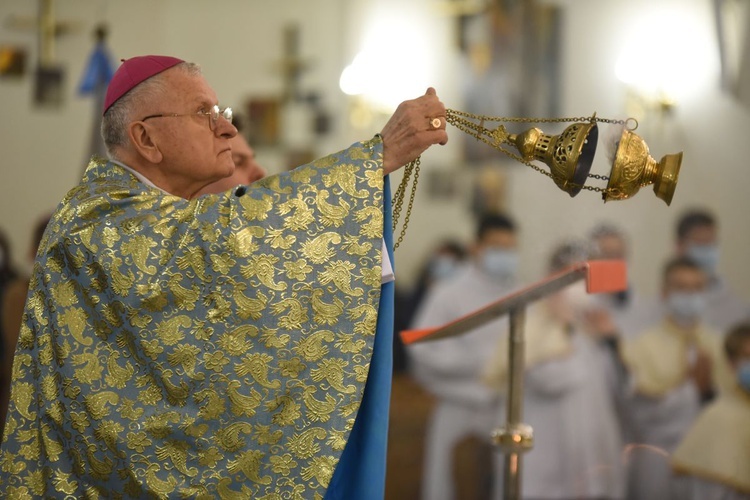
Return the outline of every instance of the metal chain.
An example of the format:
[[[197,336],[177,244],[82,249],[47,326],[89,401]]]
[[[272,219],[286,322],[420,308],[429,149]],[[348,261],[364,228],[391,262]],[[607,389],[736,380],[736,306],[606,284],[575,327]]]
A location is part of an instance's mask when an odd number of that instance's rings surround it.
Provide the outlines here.
[[[392,200],[393,212],[393,231],[395,232],[402,209],[406,191],[412,173],[414,174],[414,178],[411,190],[409,201],[400,234],[394,245],[394,250],[398,248],[403,240],[408,226],[418,183],[421,161],[421,157],[417,157],[416,159],[409,163],[404,168],[404,174],[401,182]]]
[[[635,122],[634,130],[638,124],[634,119],[621,120],[598,118],[595,114],[589,117],[554,118],[533,118],[497,117],[485,115],[480,115],[454,110],[446,109],[446,121],[466,133],[500,151],[523,164],[548,177],[553,178],[552,174],[520,156],[500,146],[508,136],[503,127],[499,127],[493,131],[484,127],[484,122],[537,123],[555,123],[592,121],[610,124],[625,125],[631,120]],[[569,183],[571,187],[597,192],[606,193],[608,189],[599,187]],[[589,178],[608,181],[609,177],[596,174],[587,174]],[[479,121],[479,124],[466,119],[470,118]]]
[[[509,123],[545,123],[594,122],[627,126],[630,121],[634,122],[634,126],[629,130],[635,130],[638,126],[637,120],[630,118],[626,120],[617,120],[597,117],[595,113],[588,117],[533,118],[515,117],[500,117],[475,114],[446,108],[446,122],[464,132],[496,149],[517,161],[548,177],[553,178],[552,174],[518,155],[500,146],[508,136],[503,127],[499,127],[494,130],[486,129],[484,122]],[[394,250],[398,248],[404,238],[408,226],[417,188],[421,160],[420,156],[405,166],[402,180],[392,200],[393,231],[396,231],[409,181],[413,173],[414,178],[406,211],[401,231],[394,246]],[[596,192],[607,193],[607,189],[599,187],[569,183],[570,187]],[[588,174],[587,178],[608,181],[609,177],[596,174]],[[472,122],[476,119],[479,123]]]
[[[506,117],[500,117],[485,115],[481,115],[450,109],[446,109],[446,120],[451,123],[450,119],[454,117],[463,117],[481,121],[482,122],[530,123],[559,123],[570,122],[593,121],[601,123],[624,125],[631,121],[635,122],[635,126],[630,130],[635,130],[639,124],[633,117],[626,120],[617,120],[597,117],[595,113],[591,116],[587,117],[569,117],[547,118]]]
[[[407,178],[411,175],[412,167],[411,163],[405,166],[402,180],[392,199],[392,217],[393,231],[395,231],[402,207],[405,189],[404,189],[407,182]]]

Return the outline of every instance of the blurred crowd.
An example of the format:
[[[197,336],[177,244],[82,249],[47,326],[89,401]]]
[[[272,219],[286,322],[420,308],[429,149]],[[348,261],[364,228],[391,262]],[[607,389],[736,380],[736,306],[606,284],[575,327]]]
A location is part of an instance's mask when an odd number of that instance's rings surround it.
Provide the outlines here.
[[[673,255],[664,256],[658,297],[647,297],[629,283],[626,290],[608,294],[587,294],[583,280],[528,306],[525,323],[525,366],[522,421],[533,428],[534,447],[520,461],[523,499],[725,500],[750,499],[750,304],[732,292],[719,272],[719,223],[710,211],[695,208],[682,214],[674,230]],[[462,336],[396,347],[396,368],[414,379],[436,400],[426,430],[421,493],[425,500],[457,498],[454,457],[457,444],[471,435],[488,442],[491,432],[503,423],[508,379],[508,317],[492,321]],[[518,288],[519,253],[516,223],[508,215],[494,214],[479,218],[474,240],[469,246],[449,239],[434,248],[414,289],[397,295],[396,330],[441,326],[496,301]],[[598,225],[579,238],[563,241],[549,251],[547,275],[584,261],[602,259],[630,260],[628,234],[609,223]],[[503,455],[494,453],[492,466],[492,484],[485,487],[485,498],[503,498]]]

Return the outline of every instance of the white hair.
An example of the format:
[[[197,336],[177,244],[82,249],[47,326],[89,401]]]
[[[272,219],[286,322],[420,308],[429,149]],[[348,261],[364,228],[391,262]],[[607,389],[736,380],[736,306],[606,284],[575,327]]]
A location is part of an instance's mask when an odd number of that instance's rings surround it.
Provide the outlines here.
[[[161,94],[166,91],[162,72],[140,83],[120,97],[104,114],[100,129],[109,157],[117,160],[117,150],[128,145],[127,127],[134,119],[132,113],[135,103]],[[190,75],[196,76],[201,74],[200,66],[194,63],[183,62],[173,66]]]

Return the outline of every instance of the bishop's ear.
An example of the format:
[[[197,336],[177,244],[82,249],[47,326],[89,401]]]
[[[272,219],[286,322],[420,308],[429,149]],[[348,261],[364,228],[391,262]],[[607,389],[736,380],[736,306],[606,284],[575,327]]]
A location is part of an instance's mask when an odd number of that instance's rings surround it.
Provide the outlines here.
[[[163,156],[158,147],[152,129],[145,122],[137,121],[130,124],[128,128],[128,132],[131,143],[136,152],[150,163],[158,164],[162,161]]]

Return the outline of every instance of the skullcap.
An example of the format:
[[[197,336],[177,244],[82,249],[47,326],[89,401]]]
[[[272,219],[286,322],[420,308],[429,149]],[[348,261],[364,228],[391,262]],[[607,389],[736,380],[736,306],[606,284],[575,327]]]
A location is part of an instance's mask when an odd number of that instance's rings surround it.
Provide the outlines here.
[[[107,89],[103,110],[103,114],[119,99],[129,91],[139,84],[151,77],[176,65],[185,61],[178,58],[168,56],[152,55],[145,55],[131,58],[123,61],[113,76]]]

